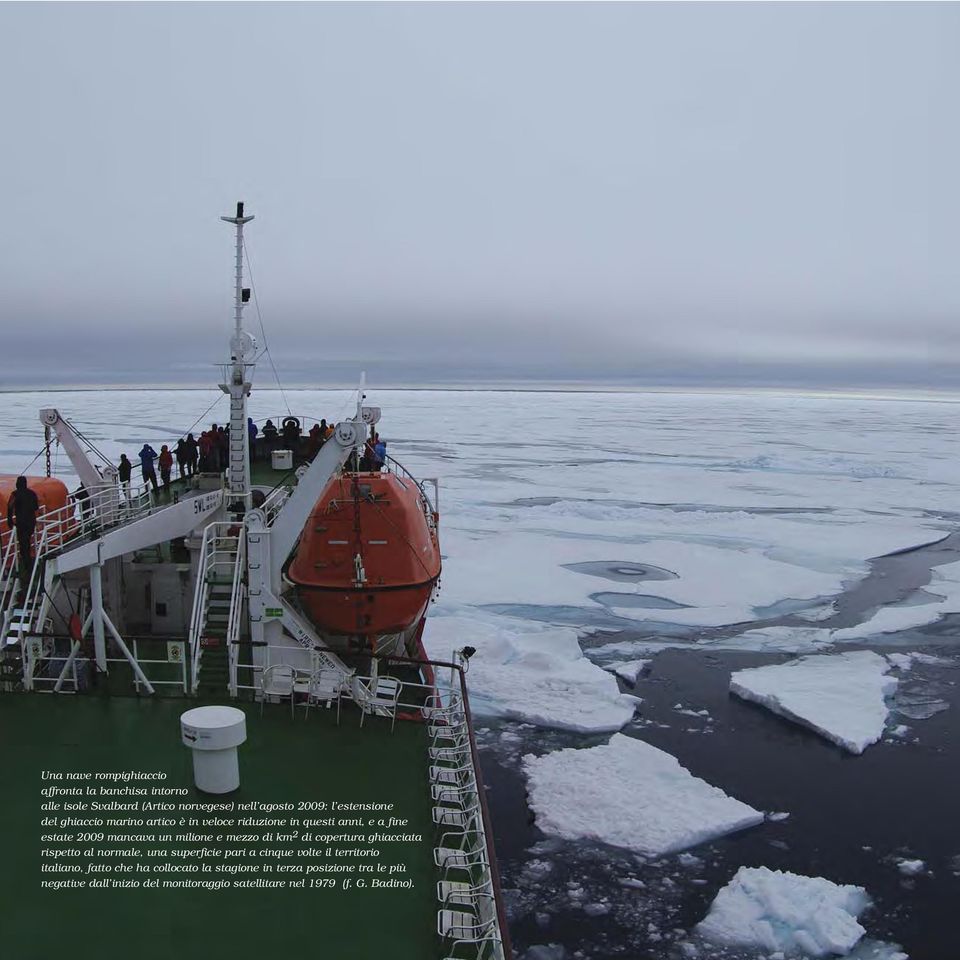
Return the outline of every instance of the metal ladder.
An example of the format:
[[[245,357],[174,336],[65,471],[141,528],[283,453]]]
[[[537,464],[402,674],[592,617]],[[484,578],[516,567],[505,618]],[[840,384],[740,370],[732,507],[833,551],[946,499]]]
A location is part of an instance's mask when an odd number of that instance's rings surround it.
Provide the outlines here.
[[[242,577],[243,564],[237,561],[241,549],[239,524],[233,522],[217,521],[206,525],[200,556],[190,635],[190,647],[192,655],[192,690],[196,693],[199,686],[201,661],[205,666],[204,685],[229,687],[227,646],[232,625],[237,619],[236,605],[242,602],[242,591],[238,596],[238,577]]]
[[[0,624],[0,634],[6,636],[13,609],[17,603],[20,586],[17,539],[15,531],[9,531],[6,545],[0,557]]]
[[[44,559],[48,551],[49,528],[44,527],[35,539],[35,557],[26,587],[18,598],[20,578],[18,574],[15,587],[4,594],[4,601],[7,605],[4,615],[0,640],[5,660],[11,654],[20,657],[22,664],[21,676],[25,687],[31,689],[36,655],[28,649],[24,641],[44,632],[49,608],[48,592],[46,588],[46,567]]]

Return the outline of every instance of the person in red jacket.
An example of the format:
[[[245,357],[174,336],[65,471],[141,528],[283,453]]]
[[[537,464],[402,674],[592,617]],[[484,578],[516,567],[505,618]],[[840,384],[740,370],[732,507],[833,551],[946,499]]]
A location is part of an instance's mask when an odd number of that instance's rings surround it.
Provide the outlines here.
[[[158,458],[158,464],[160,471],[162,485],[165,492],[169,492],[171,473],[173,462],[173,456],[167,445],[163,445]]]
[[[200,472],[207,472],[211,471],[211,455],[213,444],[209,431],[203,431],[200,435],[198,444],[199,452],[199,468]]]

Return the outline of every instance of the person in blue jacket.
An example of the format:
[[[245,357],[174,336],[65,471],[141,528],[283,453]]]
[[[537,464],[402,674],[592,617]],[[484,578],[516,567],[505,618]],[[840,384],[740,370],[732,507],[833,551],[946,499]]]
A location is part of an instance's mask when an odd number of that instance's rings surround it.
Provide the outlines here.
[[[138,455],[141,463],[142,476],[144,484],[150,483],[154,492],[158,491],[158,483],[154,463],[158,456],[156,452],[149,444],[145,443],[140,451]]]

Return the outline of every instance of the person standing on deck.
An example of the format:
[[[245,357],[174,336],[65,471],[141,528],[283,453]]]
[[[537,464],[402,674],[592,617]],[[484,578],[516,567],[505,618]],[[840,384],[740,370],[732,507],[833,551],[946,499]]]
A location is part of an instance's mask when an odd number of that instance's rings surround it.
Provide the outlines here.
[[[74,500],[79,506],[80,510],[81,524],[85,531],[89,520],[90,520],[92,509],[90,502],[90,495],[82,481],[73,495]]]
[[[218,429],[215,439],[218,451],[219,463],[219,468],[220,472],[226,472],[229,464],[229,426],[225,427],[220,426]]]
[[[138,455],[141,463],[142,476],[144,484],[150,483],[154,492],[158,492],[158,483],[153,461],[157,459],[158,455],[149,444],[145,443]]]
[[[186,477],[186,460],[187,456],[186,443],[183,438],[179,438],[174,448],[173,454],[176,460],[179,478]]]
[[[129,506],[131,503],[131,485],[132,465],[125,453],[121,454],[118,469],[118,479],[125,503]]]
[[[262,433],[265,445],[265,453],[268,458],[271,453],[276,446],[278,435],[278,431],[272,420],[268,419],[265,424]]]
[[[208,434],[210,442],[207,459],[206,472],[220,472],[220,450],[218,436],[218,431],[223,428],[219,428],[217,424],[213,424]]]
[[[373,468],[373,456],[374,438],[371,430],[371,435],[367,440],[364,446],[363,453],[359,461],[357,468],[359,472],[370,472]]]
[[[211,471],[211,461],[212,441],[211,436],[209,431],[204,431],[200,433],[199,442],[199,471],[205,473]]]
[[[316,423],[309,431],[308,436],[309,437],[307,453],[308,458],[312,460],[318,454],[323,442],[322,430],[320,424]]]
[[[20,475],[16,481],[15,489],[8,502],[7,515],[8,528],[16,531],[19,555],[21,591],[25,591],[28,578],[32,568],[31,545],[36,526],[36,519],[39,508],[39,501],[36,493],[28,488],[26,477]]]
[[[300,449],[301,429],[299,423],[293,416],[285,418],[282,427],[283,439],[285,447],[293,452],[294,458],[300,457]]]
[[[259,430],[252,417],[248,417],[247,427],[248,427],[250,462],[253,463],[256,459],[256,443]]]
[[[373,469],[377,472],[381,471],[385,463],[386,453],[386,442],[380,439],[379,434],[375,434],[375,439],[373,457]]]
[[[188,469],[188,476],[196,475],[198,467],[199,451],[198,444],[192,433],[188,433],[186,441],[186,462]]]
[[[160,470],[161,480],[165,494],[169,492],[172,467],[173,463],[173,457],[167,445],[162,445],[161,451],[158,458],[158,463]]]

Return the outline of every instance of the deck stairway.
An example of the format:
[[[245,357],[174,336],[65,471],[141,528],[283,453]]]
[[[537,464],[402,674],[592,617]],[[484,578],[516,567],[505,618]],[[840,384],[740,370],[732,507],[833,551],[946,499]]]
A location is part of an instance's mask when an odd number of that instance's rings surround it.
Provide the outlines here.
[[[235,522],[212,522],[205,527],[198,569],[198,580],[195,591],[189,641],[192,658],[192,691],[221,695],[230,688],[229,645],[238,639],[245,596],[244,567],[245,554],[241,526]]]
[[[0,623],[2,627],[0,634],[4,639],[4,645],[14,610],[19,603],[20,596],[20,576],[16,535],[11,530],[8,534],[7,543],[0,557]]]
[[[0,609],[3,615],[0,630],[4,682],[18,683],[28,678],[33,669],[32,656],[25,648],[24,639],[43,632],[45,627],[50,628],[46,617],[49,609],[48,593],[45,587],[45,567],[44,556],[49,547],[50,530],[42,526],[35,535],[34,550],[36,556],[26,584],[22,585],[21,572],[18,568],[16,538],[11,535],[0,565],[3,575],[3,591],[0,595]]]
[[[16,536],[11,532],[8,536],[7,546],[0,557],[0,634],[0,690],[12,691],[21,687],[23,676],[23,657],[18,638],[14,638],[12,644],[7,642],[11,629],[11,624],[20,602],[20,582]]]

